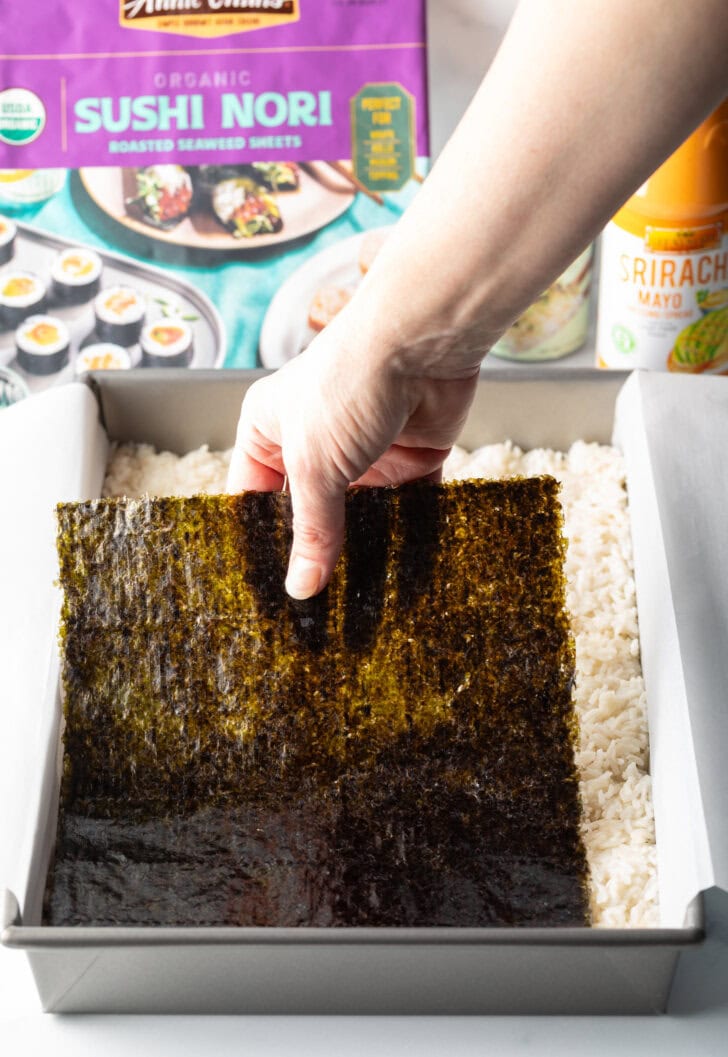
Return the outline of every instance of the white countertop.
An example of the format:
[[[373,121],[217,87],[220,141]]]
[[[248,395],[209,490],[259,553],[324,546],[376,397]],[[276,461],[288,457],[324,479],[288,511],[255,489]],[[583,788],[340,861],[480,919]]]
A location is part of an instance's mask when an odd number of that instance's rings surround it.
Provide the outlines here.
[[[537,1054],[564,1057],[612,1057],[615,1053],[672,1056],[689,1052],[697,1057],[716,1057],[728,1051],[728,896],[708,908],[714,918],[706,945],[682,958],[674,985],[670,1014],[661,1017],[597,1018],[542,1017],[404,1018],[143,1017],[43,1016],[27,960],[21,953],[0,948],[0,1054],[15,1057],[44,1052],[55,1057],[113,1057],[128,1054],[225,1057],[229,1054],[310,1057],[332,1054],[342,1057],[370,1056],[466,1057],[491,1053],[504,1057]],[[434,147],[438,151],[473,92],[494,51],[514,5],[513,0],[429,0],[432,86],[431,98]],[[591,353],[585,352],[559,362],[562,367],[591,365]],[[4,736],[3,768],[13,767],[11,747]],[[0,846],[6,846],[3,819],[0,815]]]

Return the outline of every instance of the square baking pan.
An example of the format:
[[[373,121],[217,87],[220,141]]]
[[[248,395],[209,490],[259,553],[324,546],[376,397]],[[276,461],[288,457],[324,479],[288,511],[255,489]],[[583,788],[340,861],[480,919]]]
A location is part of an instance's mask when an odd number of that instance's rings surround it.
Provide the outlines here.
[[[5,892],[2,943],[27,951],[44,1009],[56,1012],[406,1014],[642,1013],[664,1011],[679,954],[704,940],[702,891],[725,882],[726,843],[722,825],[721,754],[728,749],[727,724],[715,710],[723,669],[694,678],[696,644],[685,631],[686,623],[700,618],[699,600],[675,598],[676,583],[696,579],[680,550],[682,497],[671,499],[675,435],[684,430],[682,466],[700,495],[713,465],[696,470],[690,452],[717,413],[728,419],[728,387],[721,381],[574,370],[558,373],[542,368],[515,371],[503,367],[483,375],[460,442],[469,449],[509,438],[522,447],[568,448],[575,439],[620,444],[627,460],[644,673],[649,703],[662,925],[656,928],[201,928],[49,927],[41,925],[41,902],[56,826],[61,708],[55,628],[47,638],[44,661],[48,666],[44,699],[31,703],[41,713],[42,755],[26,821],[28,855],[12,891]],[[42,416],[77,431],[76,499],[99,493],[110,441],[143,441],[181,454],[206,443],[214,450],[232,445],[242,396],[261,371],[144,371],[144,375],[107,372],[29,402],[47,400]],[[705,571],[721,582],[725,559]]]

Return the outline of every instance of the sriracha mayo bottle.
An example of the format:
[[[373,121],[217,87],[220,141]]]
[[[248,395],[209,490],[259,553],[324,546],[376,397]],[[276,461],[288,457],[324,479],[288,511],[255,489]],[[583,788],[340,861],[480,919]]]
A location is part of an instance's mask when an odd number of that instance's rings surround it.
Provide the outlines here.
[[[596,349],[597,366],[609,368],[643,368],[681,372],[728,373],[728,98],[637,191],[607,225],[602,237],[599,301]]]

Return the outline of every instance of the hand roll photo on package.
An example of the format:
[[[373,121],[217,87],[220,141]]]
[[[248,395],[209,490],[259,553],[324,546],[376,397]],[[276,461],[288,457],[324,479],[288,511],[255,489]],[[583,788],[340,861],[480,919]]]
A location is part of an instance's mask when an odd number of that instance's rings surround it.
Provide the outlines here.
[[[96,369],[277,367],[301,352],[349,299],[428,171],[428,144],[425,0],[382,0],[372,5],[340,0],[105,0],[89,5],[60,0],[49,22],[44,6],[3,0],[4,39],[0,59],[0,371],[4,405]]]

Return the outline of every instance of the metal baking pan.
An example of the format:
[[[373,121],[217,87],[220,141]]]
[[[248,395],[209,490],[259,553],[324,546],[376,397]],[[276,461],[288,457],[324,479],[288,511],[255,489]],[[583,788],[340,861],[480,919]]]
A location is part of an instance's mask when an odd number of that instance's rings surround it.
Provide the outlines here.
[[[33,857],[24,893],[5,896],[2,942],[27,951],[45,1010],[59,1012],[95,1012],[411,1014],[644,1013],[664,1010],[679,954],[704,940],[702,899],[697,888],[682,924],[651,929],[525,928],[330,929],[220,928],[51,928],[40,925],[40,902],[55,830],[60,703],[55,659],[46,702],[39,702],[49,717],[45,791],[36,820]],[[113,441],[144,441],[180,453],[207,442],[213,449],[232,445],[242,394],[262,372],[146,370],[142,373],[100,373],[88,377],[105,433]],[[567,447],[576,439],[611,442],[617,397],[625,381],[624,374],[574,370],[567,374],[536,367],[528,370],[494,369],[482,377],[461,441],[470,448],[509,437],[521,446]],[[647,623],[661,620],[660,612],[644,616]]]
[[[166,271],[138,260],[100,248],[69,240],[23,223],[16,222],[17,233],[12,259],[2,266],[0,276],[12,269],[21,269],[35,274],[47,284],[49,300],[44,312],[62,319],[69,328],[71,343],[71,361],[60,371],[47,375],[30,374],[18,365],[15,359],[15,331],[0,325],[0,366],[10,366],[23,378],[31,392],[39,392],[59,383],[73,380],[76,370],[74,362],[78,352],[92,336],[95,323],[92,299],[79,305],[54,301],[51,287],[51,267],[53,259],[58,252],[71,248],[90,248],[101,258],[103,265],[101,288],[124,284],[134,288],[147,300],[147,320],[162,319],[165,308],[191,320],[194,339],[192,368],[214,368],[223,366],[226,350],[226,342],[224,326],[218,311],[206,295],[189,283]],[[132,367],[139,366],[141,351],[137,344],[128,348]]]

